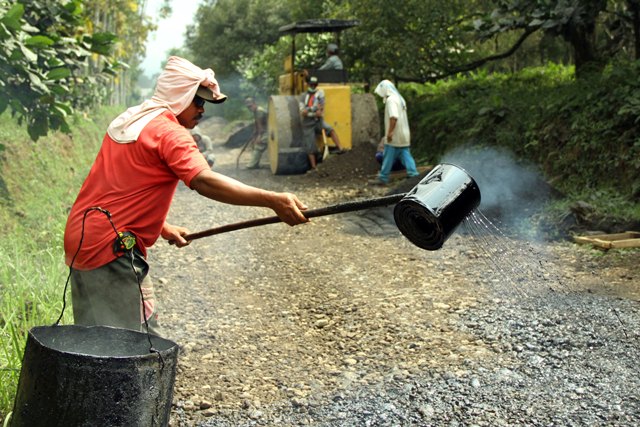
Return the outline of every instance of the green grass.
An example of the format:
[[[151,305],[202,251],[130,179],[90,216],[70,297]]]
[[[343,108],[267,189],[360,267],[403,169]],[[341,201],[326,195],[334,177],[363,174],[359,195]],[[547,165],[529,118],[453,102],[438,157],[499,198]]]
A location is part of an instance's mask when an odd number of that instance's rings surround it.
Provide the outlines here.
[[[0,279],[3,285],[0,303],[1,320],[0,329],[0,385],[0,402],[2,406],[2,413],[6,413],[12,404],[19,376],[26,335],[33,326],[53,324],[61,314],[62,304],[62,293],[65,271],[59,248],[38,249],[34,247],[29,247],[28,243],[16,241],[5,244],[0,250]],[[71,313],[67,311],[62,323],[67,323],[72,320]]]
[[[0,116],[0,140],[3,146],[0,152],[0,228],[3,238],[0,242],[0,422],[5,421],[13,406],[28,331],[34,326],[55,324],[62,311],[64,287],[68,271],[64,263],[63,234],[67,214],[96,154],[109,119],[118,112],[114,109],[105,109],[95,113],[96,121],[80,116],[73,118],[73,135],[53,134],[34,143],[29,138],[24,128],[18,125],[6,114]],[[72,323],[71,309],[69,303],[61,323]]]

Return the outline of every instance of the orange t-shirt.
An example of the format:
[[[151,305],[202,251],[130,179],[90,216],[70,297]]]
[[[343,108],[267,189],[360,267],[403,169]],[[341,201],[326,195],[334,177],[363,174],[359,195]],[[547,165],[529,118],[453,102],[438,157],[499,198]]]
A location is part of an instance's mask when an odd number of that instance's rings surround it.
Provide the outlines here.
[[[116,143],[106,133],[100,150],[71,210],[65,229],[64,244],[67,265],[71,264],[81,242],[83,217],[90,207],[99,207],[110,212],[112,221],[118,231],[130,231],[136,235],[138,247],[146,257],[146,248],[152,246],[160,234],[179,180],[189,186],[192,179],[203,170],[210,168],[187,129],[180,125],[174,115],[168,111],[155,118],[144,128],[136,142],[127,144]],[[81,249],[73,262],[73,268],[80,270],[94,269],[109,263],[117,257],[112,250],[116,235],[106,215],[92,209],[86,216]]]

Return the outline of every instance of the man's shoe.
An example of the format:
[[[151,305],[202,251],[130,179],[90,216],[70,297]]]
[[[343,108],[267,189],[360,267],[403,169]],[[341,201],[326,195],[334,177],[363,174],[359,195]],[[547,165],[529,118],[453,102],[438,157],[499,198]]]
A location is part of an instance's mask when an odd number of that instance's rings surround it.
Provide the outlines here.
[[[372,179],[367,182],[368,185],[373,186],[381,186],[383,187],[388,185],[388,183],[386,183],[383,181],[379,179]]]

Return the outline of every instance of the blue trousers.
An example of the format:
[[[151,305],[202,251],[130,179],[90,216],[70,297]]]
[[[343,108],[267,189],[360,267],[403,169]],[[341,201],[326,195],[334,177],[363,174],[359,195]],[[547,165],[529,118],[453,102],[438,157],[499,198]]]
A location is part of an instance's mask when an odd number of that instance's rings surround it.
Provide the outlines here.
[[[399,160],[405,167],[407,171],[407,177],[419,176],[415,161],[411,155],[409,147],[395,147],[385,144],[384,146],[383,159],[380,171],[378,177],[382,182],[389,183],[389,175],[396,160]]]
[[[405,170],[405,168],[401,161],[399,159],[394,162],[394,163],[391,170],[392,172],[395,171]],[[381,165],[383,160],[383,152],[376,152],[375,157],[376,161]]]

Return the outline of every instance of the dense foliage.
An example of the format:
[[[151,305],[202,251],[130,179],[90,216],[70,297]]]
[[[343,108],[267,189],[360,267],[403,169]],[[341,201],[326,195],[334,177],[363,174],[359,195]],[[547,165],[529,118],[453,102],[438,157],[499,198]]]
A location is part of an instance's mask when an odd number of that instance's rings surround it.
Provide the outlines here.
[[[69,131],[66,117],[72,112],[73,105],[79,102],[79,93],[74,93],[73,86],[81,77],[87,64],[86,60],[93,53],[107,54],[115,36],[106,33],[80,34],[78,30],[82,22],[81,2],[77,0],[64,2],[26,1],[22,3],[0,2],[0,38],[2,42],[0,54],[0,113],[8,108],[21,122],[25,120],[31,138],[36,139],[46,134],[49,129]]]
[[[396,3],[391,8],[386,0],[320,0],[310,5],[294,0],[245,0],[239,1],[211,0],[201,5],[192,28],[187,33],[187,45],[195,62],[212,66],[223,78],[240,75],[265,93],[274,93],[284,57],[290,53],[290,37],[279,38],[278,27],[300,20],[322,18],[358,19],[360,26],[340,33],[341,55],[354,81],[371,83],[383,77],[401,81],[428,82],[481,68],[502,71],[515,71],[528,66],[541,66],[550,61],[573,65],[579,77],[594,71],[601,72],[610,61],[636,59],[640,50],[640,2],[636,0],[566,0],[544,1],[437,0],[433,1],[410,0]],[[324,45],[336,36],[330,34],[323,37],[312,35],[297,35],[295,42],[300,66],[318,65],[324,56]]]
[[[148,31],[153,28],[150,20],[141,13],[142,0],[62,0],[26,0],[14,1],[0,0],[0,113],[8,109],[19,123],[25,123],[31,138],[35,141],[52,130],[69,131],[68,118],[75,109],[83,109],[97,104],[125,101],[123,94],[131,91],[131,82],[135,80],[135,67],[140,61]],[[134,66],[133,77],[129,67]]]
[[[416,156],[426,162],[437,162],[448,152],[462,146],[484,147],[500,147],[506,149],[520,160],[536,164],[554,186],[574,198],[580,197],[585,193],[607,192],[632,203],[640,197],[640,87],[637,76],[640,71],[640,61],[608,68],[602,74],[583,79],[574,79],[572,67],[552,65],[524,70],[515,74],[493,73],[478,73],[471,76],[425,85],[409,84],[400,87],[409,104],[413,135],[421,135],[415,146]],[[640,211],[630,214],[640,220]]]

